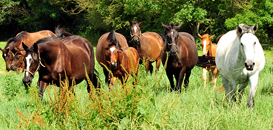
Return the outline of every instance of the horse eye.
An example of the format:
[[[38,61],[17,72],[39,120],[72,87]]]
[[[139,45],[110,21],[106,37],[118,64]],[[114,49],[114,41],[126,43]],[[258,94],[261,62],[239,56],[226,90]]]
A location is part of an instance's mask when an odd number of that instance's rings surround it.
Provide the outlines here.
[[[243,43],[240,44],[243,46]]]
[[[253,43],[256,44],[256,42]]]
[[[37,64],[38,62],[38,60],[34,60],[34,63]]]

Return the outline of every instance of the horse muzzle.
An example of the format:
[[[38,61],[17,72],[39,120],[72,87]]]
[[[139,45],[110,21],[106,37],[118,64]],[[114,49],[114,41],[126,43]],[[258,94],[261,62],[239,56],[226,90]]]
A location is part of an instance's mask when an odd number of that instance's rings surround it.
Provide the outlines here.
[[[23,83],[29,85],[31,84],[32,80],[32,78],[30,77],[24,77],[23,79]]]
[[[17,70],[17,67],[13,65],[11,65],[10,68],[10,70],[15,71]]]
[[[117,62],[111,62],[111,66],[113,69],[117,69]]]
[[[247,60],[245,63],[245,66],[247,70],[252,71],[254,67],[255,64],[256,63],[251,60]]]

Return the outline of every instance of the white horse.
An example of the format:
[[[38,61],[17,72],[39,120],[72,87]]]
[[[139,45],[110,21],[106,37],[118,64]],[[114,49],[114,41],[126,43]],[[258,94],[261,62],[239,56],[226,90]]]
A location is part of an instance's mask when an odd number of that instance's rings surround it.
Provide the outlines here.
[[[258,23],[251,27],[243,24],[239,24],[236,30],[230,31],[221,37],[218,43],[216,51],[216,65],[221,73],[222,77],[222,82],[224,87],[226,91],[226,97],[229,102],[232,98],[235,102],[236,100],[237,84],[240,84],[238,92],[239,96],[239,101],[241,100],[244,90],[249,82],[250,86],[249,97],[247,104],[252,110],[254,106],[254,97],[257,87],[259,74],[263,70],[265,63],[265,59],[263,50],[258,38],[254,35],[258,28]]]

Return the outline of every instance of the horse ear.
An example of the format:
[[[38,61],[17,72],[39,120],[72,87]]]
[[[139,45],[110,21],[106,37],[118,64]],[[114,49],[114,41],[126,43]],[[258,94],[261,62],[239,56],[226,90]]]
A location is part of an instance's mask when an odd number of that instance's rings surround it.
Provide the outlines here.
[[[240,37],[241,37],[241,36],[243,32],[243,24],[239,24],[236,29],[237,36]]]
[[[253,25],[251,29],[252,29],[254,35],[258,29],[258,23],[254,24],[256,25]]]
[[[198,36],[202,39],[203,38],[198,32]]]
[[[211,36],[208,38],[211,40],[215,35],[215,34]]]
[[[181,28],[182,24],[181,24],[177,26],[176,25],[175,29],[178,30]]]
[[[26,50],[28,49],[28,46],[23,43],[25,42],[22,42],[22,45],[25,51]]]
[[[169,26],[165,25],[166,24],[161,23],[163,27],[163,28],[168,29],[169,29]]]
[[[38,45],[37,44],[33,44],[34,50],[36,52],[38,52]]]
[[[144,22],[142,21],[138,23],[139,25],[139,26]]]

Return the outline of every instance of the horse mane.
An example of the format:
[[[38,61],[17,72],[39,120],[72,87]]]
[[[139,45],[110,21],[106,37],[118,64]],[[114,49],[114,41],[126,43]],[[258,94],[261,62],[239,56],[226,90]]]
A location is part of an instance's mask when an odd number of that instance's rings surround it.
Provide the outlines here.
[[[8,40],[6,45],[5,48],[9,46],[12,42],[16,42],[22,40],[24,37],[28,32],[24,31],[21,31],[21,32],[16,35],[16,36],[9,39]]]
[[[118,49],[121,50],[121,46],[119,42],[116,38],[116,34],[114,30],[112,30],[109,34],[107,38],[107,41],[110,41],[110,44],[108,45],[109,47],[113,45],[117,45]]]
[[[132,24],[137,24],[139,22],[135,21],[132,21]]]
[[[174,29],[175,24],[172,23],[168,25],[171,27],[169,28]]]
[[[57,37],[61,37],[62,38],[71,36],[74,35],[65,31],[65,28],[60,28],[58,25],[55,30],[55,35],[56,33]]]

